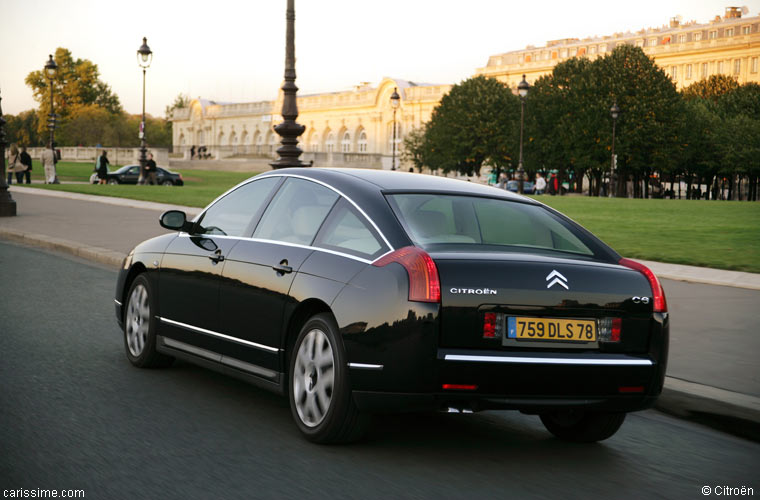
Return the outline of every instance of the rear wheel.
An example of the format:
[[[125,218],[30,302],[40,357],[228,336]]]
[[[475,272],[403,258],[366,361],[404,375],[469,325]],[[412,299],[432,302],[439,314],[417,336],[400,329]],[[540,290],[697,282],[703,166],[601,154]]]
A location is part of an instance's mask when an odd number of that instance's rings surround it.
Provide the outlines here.
[[[171,180],[167,179],[166,179],[161,182],[161,185],[166,186],[173,186],[174,184]]]
[[[112,178],[107,181],[108,184],[119,184],[119,181],[116,179]]]
[[[144,275],[139,275],[133,282],[129,291],[124,320],[124,338],[126,354],[130,362],[134,365],[142,368],[165,367],[171,365],[173,358],[157,352],[156,347],[156,338],[157,320],[155,316],[156,308],[156,300],[149,281]]]
[[[593,442],[605,440],[615,434],[625,419],[626,413],[600,412],[586,412],[570,410],[545,413],[540,415],[541,420],[547,430],[560,439],[577,442]]]
[[[334,320],[330,314],[323,313],[313,316],[303,327],[295,342],[290,358],[289,379],[289,400],[293,417],[299,429],[308,440],[318,443],[342,443],[354,441],[362,437],[367,428],[368,416],[359,413],[352,398],[348,378],[348,369],[342,343],[337,333],[337,327]]]

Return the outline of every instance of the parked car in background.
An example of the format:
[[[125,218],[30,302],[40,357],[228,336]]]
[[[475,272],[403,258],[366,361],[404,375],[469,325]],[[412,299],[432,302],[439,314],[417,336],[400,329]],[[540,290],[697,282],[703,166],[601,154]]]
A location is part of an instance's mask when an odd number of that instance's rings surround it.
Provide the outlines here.
[[[530,181],[524,181],[523,190],[524,194],[534,194],[535,187],[534,186],[534,182]],[[506,190],[517,193],[518,191],[518,180],[511,180],[507,182]]]
[[[127,165],[107,174],[107,184],[138,184],[140,165]],[[182,186],[184,183],[181,174],[170,171],[158,166],[157,171],[157,181],[159,185],[176,186]],[[95,171],[90,178],[90,182],[94,184],[98,184],[98,177]]]

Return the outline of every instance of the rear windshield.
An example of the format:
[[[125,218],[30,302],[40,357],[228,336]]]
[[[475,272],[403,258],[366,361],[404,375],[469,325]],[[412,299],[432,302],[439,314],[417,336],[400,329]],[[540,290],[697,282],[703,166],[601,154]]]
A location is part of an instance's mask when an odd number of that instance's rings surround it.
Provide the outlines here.
[[[387,197],[394,211],[411,238],[418,246],[428,247],[435,245],[466,245],[491,250],[505,250],[520,251],[525,248],[549,250],[590,256],[594,253],[584,240],[588,241],[587,237],[571,224],[541,206],[499,199],[454,195],[428,194],[392,194]]]

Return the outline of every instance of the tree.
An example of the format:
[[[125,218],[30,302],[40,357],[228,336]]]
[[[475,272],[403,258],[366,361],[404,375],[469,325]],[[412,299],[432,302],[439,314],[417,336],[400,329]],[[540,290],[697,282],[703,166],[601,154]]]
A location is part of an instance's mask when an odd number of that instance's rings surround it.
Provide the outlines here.
[[[478,76],[464,81],[454,86],[434,110],[430,121],[425,130],[423,149],[425,161],[433,169],[441,169],[445,172],[455,171],[468,175],[478,174],[485,162],[499,169],[508,166],[515,156],[519,131],[519,100],[506,86],[494,79]]]
[[[420,173],[427,163],[426,158],[427,154],[425,141],[426,125],[422,127],[414,128],[408,133],[404,139],[403,144],[403,148],[401,152],[401,159],[402,163],[412,164]]]
[[[21,112],[18,116],[10,115],[3,115],[6,122],[6,132],[9,143],[15,143],[19,145],[33,146],[44,145],[44,136],[40,136],[38,132],[37,114],[34,109]]]
[[[190,104],[190,97],[182,93],[179,93],[175,98],[172,104],[165,107],[165,119],[170,120],[173,116],[173,112],[177,109],[187,108]]]
[[[92,105],[102,108],[113,115],[122,113],[121,105],[117,96],[113,94],[109,86],[99,79],[99,73],[97,65],[86,59],[74,59],[68,49],[58,47],[55,53],[55,60],[58,67],[53,82],[53,90],[55,111],[59,118],[58,123],[63,124],[71,114],[81,107]],[[35,100],[39,103],[38,114],[38,131],[42,136],[47,129],[47,120],[50,109],[50,82],[43,70],[36,70],[28,74],[24,82],[33,90]]]
[[[735,89],[739,86],[735,77],[719,74],[717,75],[712,75],[707,78],[698,81],[681,90],[681,94],[687,99],[691,99],[698,98],[710,100],[714,102],[721,96]]]

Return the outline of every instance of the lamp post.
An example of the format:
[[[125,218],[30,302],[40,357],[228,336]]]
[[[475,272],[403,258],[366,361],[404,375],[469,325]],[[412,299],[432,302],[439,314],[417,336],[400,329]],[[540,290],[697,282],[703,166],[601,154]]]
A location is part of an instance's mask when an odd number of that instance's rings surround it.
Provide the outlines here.
[[[49,59],[44,66],[44,71],[49,80],[50,98],[50,109],[48,121],[48,127],[50,132],[49,141],[49,146],[53,155],[55,165],[54,131],[56,124],[56,116],[54,110],[53,87],[53,83],[57,70],[57,65],[53,59],[53,55],[49,55]],[[55,171],[55,166],[53,166],[53,170]]]
[[[142,119],[141,121],[139,135],[141,143],[140,150],[140,172],[139,179],[144,180],[144,170],[147,162],[146,153],[145,122],[146,118],[145,113],[145,92],[146,70],[150,65],[152,61],[152,52],[147,43],[147,38],[143,36],[143,43],[137,51],[137,58],[139,66],[142,68],[143,74],[142,108]]]
[[[11,216],[15,216],[17,212],[16,202],[12,198],[8,189],[6,177],[5,148],[7,145],[5,134],[5,126],[6,122],[3,118],[1,104],[0,106],[0,217]],[[0,96],[0,102],[2,99]]]
[[[518,92],[521,102],[520,138],[519,149],[519,159],[517,171],[518,177],[518,192],[523,195],[524,189],[524,176],[525,172],[523,164],[523,137],[524,121],[525,99],[528,93],[530,86],[523,75],[522,81],[518,85]]]
[[[283,92],[283,102],[281,114],[284,120],[275,127],[275,131],[282,137],[281,146],[277,151],[280,158],[270,164],[274,169],[294,167],[309,167],[312,163],[304,163],[299,158],[302,152],[298,144],[298,137],[304,133],[305,126],[299,124],[295,121],[298,116],[298,112],[296,95],[298,88],[295,84],[296,77],[295,64],[295,52],[294,33],[295,13],[294,0],[287,0],[286,13],[286,52],[284,78],[285,82],[281,88]]]
[[[615,152],[615,143],[616,121],[620,113],[620,109],[615,102],[610,109],[610,113],[613,121],[612,132],[611,159],[609,190],[608,197],[615,197],[613,190],[614,186]]]
[[[400,97],[397,92],[397,88],[394,88],[394,91],[390,97],[390,104],[393,111],[393,120],[392,143],[392,166],[391,170],[396,170],[396,164],[395,160],[396,152],[396,112],[399,107],[400,103]]]

